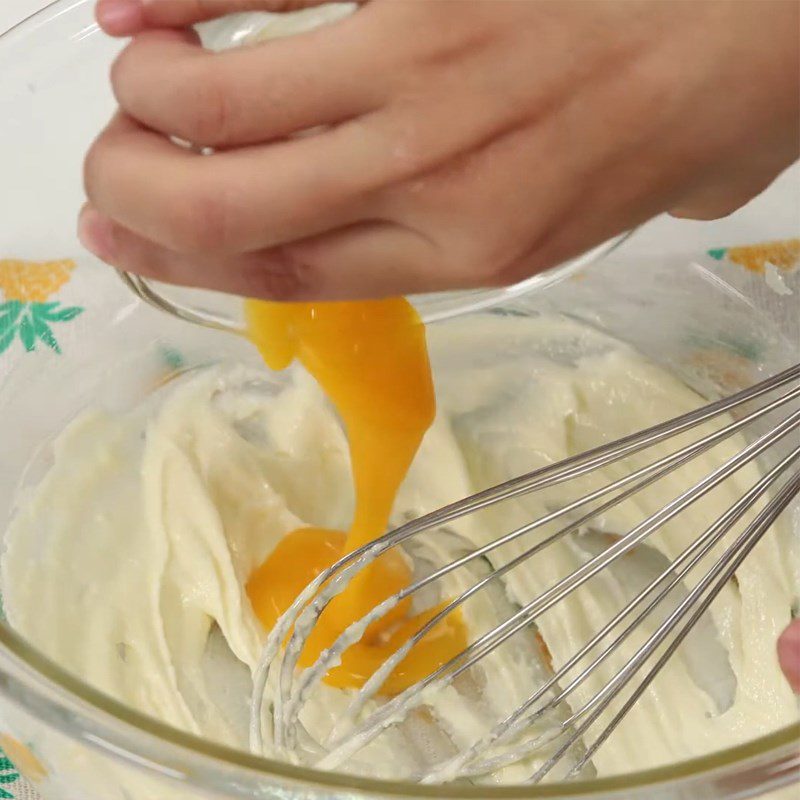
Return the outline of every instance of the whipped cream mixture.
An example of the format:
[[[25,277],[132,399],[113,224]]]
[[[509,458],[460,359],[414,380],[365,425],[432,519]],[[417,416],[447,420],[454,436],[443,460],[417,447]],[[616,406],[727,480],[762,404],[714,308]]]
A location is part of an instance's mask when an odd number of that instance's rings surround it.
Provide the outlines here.
[[[40,486],[21,499],[2,561],[3,601],[10,623],[46,654],[99,689],[154,717],[208,739],[247,748],[249,692],[265,636],[245,593],[246,581],[284,534],[304,524],[346,529],[354,508],[345,432],[315,383],[299,367],[280,374],[236,364],[223,364],[182,374],[128,414],[87,411],[56,442],[54,464]],[[494,484],[702,405],[701,397],[627,346],[566,318],[485,314],[428,329],[439,411],[396,501],[393,525]],[[590,763],[596,774],[609,775],[673,762],[743,742],[797,720],[799,708],[777,664],[774,641],[787,622],[796,592],[784,566],[783,531],[771,531],[745,561],[700,625]],[[644,581],[651,580],[760,476],[750,465],[655,534],[636,552],[555,607],[483,665],[472,686],[442,690],[429,700],[436,736],[405,724],[380,736],[344,768],[386,777],[415,776],[428,763],[471,744],[498,715],[513,709],[609,619]],[[742,440],[729,440],[520,566],[463,611],[473,638],[565,575],[740,449]],[[504,504],[443,531],[426,533],[414,555],[444,564],[471,545],[484,543],[651,459],[653,454],[602,469],[601,474]],[[322,736],[348,703],[349,693],[324,685],[310,700],[302,719],[311,733]],[[553,752],[552,746],[478,780],[511,782],[525,779]],[[570,698],[570,708],[588,700],[642,639],[636,638]],[[475,577],[462,570],[442,588],[449,597]],[[494,564],[505,563],[531,541],[508,546]],[[554,721],[570,713],[563,705]]]

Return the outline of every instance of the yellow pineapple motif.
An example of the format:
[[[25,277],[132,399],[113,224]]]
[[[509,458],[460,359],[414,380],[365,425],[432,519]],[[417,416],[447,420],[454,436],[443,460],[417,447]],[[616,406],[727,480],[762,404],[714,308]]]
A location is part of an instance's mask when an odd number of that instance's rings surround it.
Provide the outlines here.
[[[44,303],[51,296],[55,294],[68,282],[75,267],[75,261],[65,260],[45,262],[29,262],[18,260],[0,260],[0,288],[7,301],[12,301]]]
[[[31,783],[40,783],[47,775],[47,770],[38,758],[34,755],[30,749],[15,739],[7,735],[0,734],[0,746],[14,764],[17,770]]]
[[[35,262],[7,259],[0,261],[0,356],[9,349],[15,341],[19,340],[27,352],[35,352],[41,343],[56,353],[62,352],[52,329],[53,325],[71,321],[84,311],[80,306],[64,307],[57,301],[49,301],[70,279],[76,265],[70,260]]]
[[[729,248],[726,253],[726,257],[731,261],[757,273],[764,273],[767,263],[782,269],[789,269],[800,263],[800,239],[792,239],[783,241],[772,242],[759,245]]]

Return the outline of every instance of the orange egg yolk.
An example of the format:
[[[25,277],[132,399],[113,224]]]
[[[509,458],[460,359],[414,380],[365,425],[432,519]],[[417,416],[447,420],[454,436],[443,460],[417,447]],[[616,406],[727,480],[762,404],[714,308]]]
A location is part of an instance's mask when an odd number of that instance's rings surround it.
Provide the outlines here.
[[[435,413],[435,399],[423,325],[412,305],[402,298],[375,301],[322,303],[278,303],[248,300],[245,308],[249,335],[271,369],[283,370],[296,359],[314,376],[338,412],[348,435],[356,502],[353,522],[348,532],[304,527],[288,534],[250,578],[246,589],[256,614],[265,628],[270,630],[307,584],[343,555],[377,538],[386,531],[395,497]],[[350,625],[411,582],[413,573],[404,554],[392,549],[355,575],[347,589],[328,605],[308,639],[299,661],[301,667],[309,666]],[[440,606],[412,615],[408,598],[369,627],[362,639],[343,654],[342,663],[328,672],[325,683],[340,688],[360,688],[379,666],[438,612]],[[458,610],[442,620],[417,643],[382,685],[381,694],[396,694],[434,671],[466,647],[468,639]]]

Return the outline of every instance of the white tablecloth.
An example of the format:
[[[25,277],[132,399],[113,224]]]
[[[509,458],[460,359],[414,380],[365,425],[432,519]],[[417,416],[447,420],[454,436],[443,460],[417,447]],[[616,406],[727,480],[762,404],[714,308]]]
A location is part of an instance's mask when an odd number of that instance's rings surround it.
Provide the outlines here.
[[[28,15],[43,7],[47,4],[46,0],[3,0],[0,4],[0,30],[5,30]]]
[[[38,796],[29,786],[26,782],[19,777],[15,769],[0,751],[0,798],[14,798],[14,800],[38,800]],[[4,31],[34,12],[47,5],[46,0],[0,0],[0,31]]]

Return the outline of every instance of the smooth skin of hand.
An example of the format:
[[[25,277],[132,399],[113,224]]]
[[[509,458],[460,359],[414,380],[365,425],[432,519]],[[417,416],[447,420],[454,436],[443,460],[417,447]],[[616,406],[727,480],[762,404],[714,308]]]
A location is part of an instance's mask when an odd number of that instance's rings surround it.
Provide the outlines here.
[[[726,215],[759,192],[798,155],[800,136],[800,3],[791,0],[372,0],[347,19],[310,33],[220,54],[206,53],[186,26],[236,10],[283,10],[311,5],[313,0],[99,0],[97,17],[109,34],[134,37],[111,70],[120,111],[92,148],[85,169],[88,204],[81,216],[81,237],[90,250],[115,266],[170,282],[285,300],[361,298],[512,283],[564,260],[663,211],[701,218]],[[210,157],[176,146],[167,135],[217,149]]]
[[[778,656],[781,667],[794,692],[800,696],[800,619],[796,619],[787,627],[778,640]]]
[[[372,0],[350,18],[312,33],[221,54],[206,53],[188,26],[238,10],[286,11],[314,5],[316,0],[99,0],[96,17],[108,34],[134,38],[113,67],[112,82],[121,109],[86,157],[87,203],[79,227],[85,246],[114,266],[171,282],[285,300],[358,298],[510,283],[556,264],[663,211],[700,219],[726,215],[763,190],[800,152],[800,2],[791,0]],[[780,637],[777,656],[790,684],[800,694],[800,624],[798,619]],[[168,135],[217,149],[210,158],[170,143]]]

